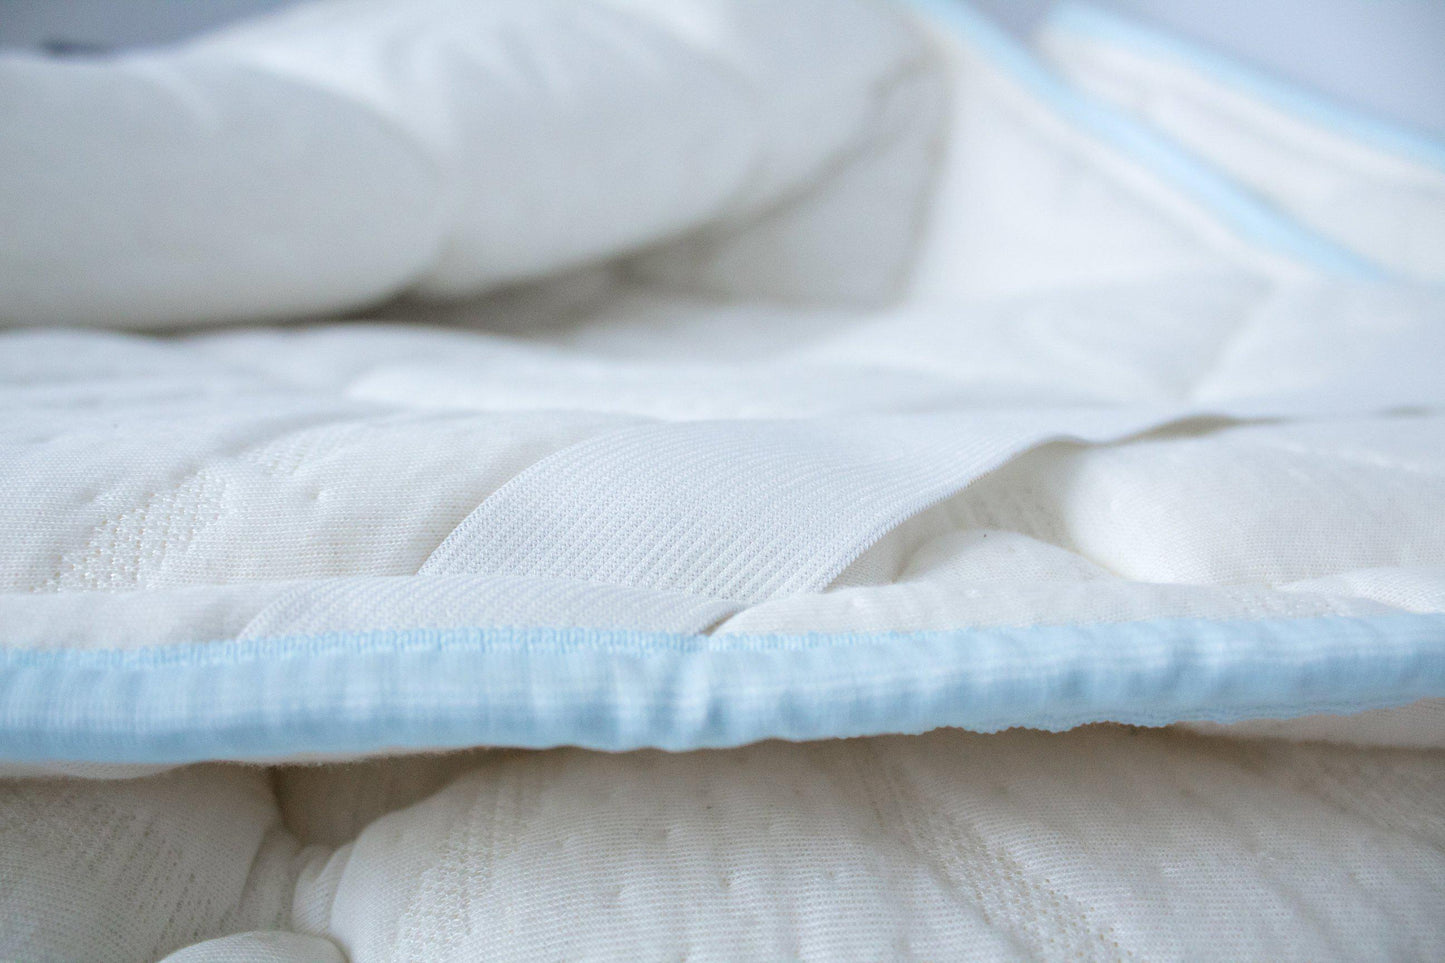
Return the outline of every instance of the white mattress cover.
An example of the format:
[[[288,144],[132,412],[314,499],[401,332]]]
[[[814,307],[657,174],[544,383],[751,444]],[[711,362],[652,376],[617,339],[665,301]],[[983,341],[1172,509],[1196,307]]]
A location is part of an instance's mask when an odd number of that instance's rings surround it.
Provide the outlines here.
[[[97,272],[93,250],[43,220],[68,209],[22,170],[0,185],[32,217],[1,267],[4,334],[3,752],[13,775],[127,776],[4,782],[0,948],[27,959],[907,958],[1433,958],[1441,944],[1440,701],[1445,696],[1445,512],[1438,413],[1443,338],[1428,258],[1382,256],[1369,221],[1330,220],[1326,238],[1262,204],[1170,138],[1090,99],[999,39],[966,11],[938,4],[921,20],[861,2],[814,10],[859,55],[821,85],[789,33],[807,12],[744,3],[595,3],[579,36],[547,19],[549,7],[502,6],[469,35],[448,3],[320,5],[152,57],[66,71],[6,60],[5,76],[34,82],[13,108],[99,102],[120,73],[200,99],[161,118],[203,119],[239,144],[257,143],[230,112],[232,83],[194,87],[217,69],[337,98],[367,122],[337,119],[336,148],[396,165],[342,186],[384,197],[384,227],[315,215],[259,232],[243,216],[206,225],[188,276],[170,246]],[[461,59],[504,91],[587,91],[589,80],[543,72],[588,63],[640,99],[629,148],[688,132],[676,120],[705,109],[705,172],[668,140],[621,161],[606,201],[627,216],[563,204],[524,232],[452,163],[494,118],[408,116],[405,100],[438,105],[453,77],[377,70],[479,43]],[[1081,723],[1290,718],[1229,731],[1331,740],[1332,746],[1143,732],[945,733],[665,756],[491,752],[270,769],[180,762],[348,757],[399,749],[577,744],[607,749]],[[414,303],[373,312],[386,322],[199,331],[164,338],[53,327],[217,321],[339,309],[398,291],[455,295],[554,272],[568,275],[447,308]],[[1375,191],[1412,191],[1416,215],[1445,194],[1445,173],[1299,121],[1317,169]],[[507,115],[536,118],[541,153],[514,155],[542,195],[563,186],[537,159],[574,127],[543,98]],[[268,218],[273,183],[225,180],[225,168],[174,209],[203,209],[216,187]],[[543,60],[477,59],[497,37],[522,38]],[[129,203],[97,192],[96,224],[138,216]],[[759,111],[738,90],[796,92]],[[1426,215],[1416,236],[1428,252],[1444,226]],[[310,238],[298,246],[255,245],[256,237]]]

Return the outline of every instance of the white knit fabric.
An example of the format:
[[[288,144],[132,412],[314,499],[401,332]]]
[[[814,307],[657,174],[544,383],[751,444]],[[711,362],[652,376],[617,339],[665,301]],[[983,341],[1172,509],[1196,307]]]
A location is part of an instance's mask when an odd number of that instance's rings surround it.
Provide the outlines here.
[[[292,881],[306,854],[281,824],[267,774],[261,769],[198,767],[142,779],[107,781],[64,779],[9,781],[0,786],[0,881],[0,956],[21,961],[155,960],[174,949],[216,935],[282,925],[289,919]]]
[[[1105,727],[1060,734],[1017,732],[986,736],[956,732],[691,754],[485,753],[279,770],[273,798],[259,770],[200,768],[124,783],[36,781],[9,785],[1,830],[0,955],[29,960],[148,961],[184,944],[201,942],[173,960],[279,960],[333,963],[333,944],[353,963],[537,959],[1115,959],[1430,960],[1445,952],[1445,830],[1440,807],[1445,767],[1441,753],[1242,741]],[[204,944],[220,935],[279,925],[326,937],[316,944],[255,934]]]
[[[1161,125],[1142,129],[934,13],[871,0],[588,0],[584,2],[325,0],[170,49],[78,64],[0,55],[0,321],[0,428],[0,647],[19,664],[64,658],[173,660],[329,644],[343,688],[348,656],[384,634],[533,630],[637,658],[593,679],[622,690],[644,676],[630,633],[717,650],[767,637],[888,640],[893,632],[1089,626],[1104,640],[1123,623],[1397,618],[1445,611],[1445,294],[1367,279],[1371,260],[1417,278],[1438,275],[1436,183],[1414,167],[1297,124],[1279,144],[1262,133],[1279,112],[1181,67],[1052,31],[1046,49],[1074,82]],[[267,723],[284,748],[254,767],[230,750],[168,772],[80,748],[61,758],[0,758],[1,958],[356,963],[493,959],[1112,959],[1432,960],[1445,954],[1445,700],[1198,729],[932,734],[676,754],[490,750],[321,760],[285,724]],[[164,337],[96,328],[184,326],[340,312],[409,291],[367,320],[177,331]],[[1328,237],[1311,234],[1161,143],[1190,146]],[[95,708],[86,675],[41,714],[55,728]],[[571,712],[540,668],[506,683]],[[1308,678],[1287,677],[1282,703],[1313,714]],[[206,696],[187,690],[154,697],[179,720]],[[1189,642],[1164,635],[1152,650],[1167,667]],[[343,690],[348,707],[397,680]]]

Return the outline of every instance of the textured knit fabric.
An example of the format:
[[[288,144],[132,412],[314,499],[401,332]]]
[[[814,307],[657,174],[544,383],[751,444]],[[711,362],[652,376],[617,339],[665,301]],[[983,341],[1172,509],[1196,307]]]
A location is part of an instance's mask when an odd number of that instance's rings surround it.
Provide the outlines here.
[[[74,62],[0,53],[0,487],[0,958],[53,961],[448,963],[480,959],[1435,960],[1445,953],[1445,315],[1440,168],[1432,148],[1330,115],[1170,43],[1075,12],[1050,23],[1033,56],[954,0],[321,0],[169,48]]]
[[[685,239],[677,225],[648,227],[650,242],[598,234],[610,262],[574,271],[580,253],[504,230],[497,265],[542,244],[556,259],[456,284],[475,290],[537,272],[560,276],[452,307],[396,306],[381,324],[339,323],[156,336],[37,327],[4,333],[1,478],[12,495],[0,516],[0,663],[11,765],[144,764],[488,744],[687,747],[929,729],[1205,721],[1379,709],[1445,694],[1445,463],[1441,463],[1445,300],[1437,291],[1371,281],[1369,262],[1289,221],[1144,127],[1067,87],[960,7],[830,6],[831,42],[867,57],[793,64],[794,14],[740,1],[673,8],[641,4],[588,42],[635,66],[634,32],[662,45],[651,69],[675,74],[676,92],[637,87],[633,110],[667,130],[675,97],[712,91],[670,56],[728,56],[835,109],[834,140],[771,115],[751,118],[783,154]],[[439,0],[420,6],[321,4],[155,55],[193,66],[244,59],[379,109],[413,137],[465,153],[459,131],[484,122],[446,106],[454,78],[380,70],[410,44],[460,43],[473,55],[521,40],[568,62],[579,41],[539,6],[465,15]],[[549,74],[526,111],[562,152],[575,105]],[[456,254],[511,217],[477,198],[455,230]],[[890,229],[856,233],[877,204],[894,209]],[[855,91],[873,71],[892,78],[873,101]],[[642,167],[616,176],[646,192],[660,183]],[[101,325],[129,319],[72,306],[73,319]],[[844,257],[833,239],[850,230],[870,243]],[[811,176],[811,189],[782,204],[773,192]],[[561,190],[567,171],[539,166],[531,174]],[[155,61],[123,59],[102,69],[157,71]],[[671,165],[677,150],[652,144],[652,160]],[[622,8],[598,1],[594,28]]]
[[[354,963],[548,959],[1053,960],[1431,960],[1445,949],[1445,829],[1440,804],[1445,768],[1441,752],[1253,742],[1103,727],[1060,734],[1017,732],[986,736],[959,732],[686,754],[488,753],[282,768],[271,794],[262,771],[205,767],[125,783],[33,781],[10,784],[0,834],[0,954],[21,960],[152,961],[184,944],[199,943],[175,960],[278,960],[332,963],[336,946]],[[207,943],[220,935],[278,927],[325,936],[326,943],[254,934]]]

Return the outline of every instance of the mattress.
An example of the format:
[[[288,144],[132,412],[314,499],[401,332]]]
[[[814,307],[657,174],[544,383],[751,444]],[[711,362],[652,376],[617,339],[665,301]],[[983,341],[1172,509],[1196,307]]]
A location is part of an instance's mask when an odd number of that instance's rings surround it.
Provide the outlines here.
[[[0,957],[30,960],[365,961],[508,959],[1439,959],[1445,942],[1445,148],[1091,7],[1065,7],[1023,46],[957,0],[489,0],[318,0],[162,49],[80,60],[0,56],[0,322],[0,799]]]

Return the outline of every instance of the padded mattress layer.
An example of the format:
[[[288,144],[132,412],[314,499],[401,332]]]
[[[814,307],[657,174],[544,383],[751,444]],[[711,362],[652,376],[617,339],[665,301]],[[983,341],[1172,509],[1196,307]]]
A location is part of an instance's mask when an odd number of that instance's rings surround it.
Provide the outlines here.
[[[18,959],[153,960],[189,944],[171,960],[323,961],[338,949],[353,961],[516,959],[1130,959],[1429,960],[1442,952],[1445,867],[1439,800],[1445,769],[1437,752],[1212,739],[1175,733],[1098,726],[1065,734],[941,732],[923,736],[760,746],[700,753],[495,752],[276,769],[202,765],[126,782],[40,780],[6,785],[0,852],[7,918],[42,921],[5,944]],[[280,930],[265,945],[228,933]]]
[[[503,959],[1437,959],[1445,949],[1445,295],[1445,164],[1433,147],[1285,96],[1178,44],[1075,11],[1047,25],[1036,57],[957,3],[590,0],[584,3],[328,0],[169,49],[81,63],[0,56],[0,206],[13,212],[0,251],[0,548],[0,956],[31,960],[376,961]]]

